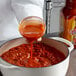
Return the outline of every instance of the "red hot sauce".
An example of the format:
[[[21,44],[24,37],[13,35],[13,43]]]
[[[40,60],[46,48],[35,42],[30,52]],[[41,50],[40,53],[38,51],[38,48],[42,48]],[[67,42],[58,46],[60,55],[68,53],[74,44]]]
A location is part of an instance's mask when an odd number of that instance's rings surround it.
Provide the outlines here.
[[[74,44],[74,48],[76,48],[76,0],[66,0],[66,3],[64,8],[62,8],[61,13],[61,17],[60,15],[61,19],[60,32],[60,36],[70,41]]]

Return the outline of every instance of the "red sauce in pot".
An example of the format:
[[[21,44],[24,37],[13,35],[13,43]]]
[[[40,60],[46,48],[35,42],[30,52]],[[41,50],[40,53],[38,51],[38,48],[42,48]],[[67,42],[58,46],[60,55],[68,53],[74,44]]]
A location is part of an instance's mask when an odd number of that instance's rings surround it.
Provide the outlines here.
[[[30,54],[31,50],[30,52],[31,47],[30,46],[32,45],[28,44],[24,44],[14,47],[10,49],[6,52],[1,55],[1,58],[8,62],[9,63],[19,66],[26,67],[38,68],[39,67],[45,67],[53,65],[58,63],[64,60],[65,59],[65,55],[56,49],[47,45],[43,43],[39,42],[40,43],[34,43],[32,49],[32,58],[30,57],[31,55]]]

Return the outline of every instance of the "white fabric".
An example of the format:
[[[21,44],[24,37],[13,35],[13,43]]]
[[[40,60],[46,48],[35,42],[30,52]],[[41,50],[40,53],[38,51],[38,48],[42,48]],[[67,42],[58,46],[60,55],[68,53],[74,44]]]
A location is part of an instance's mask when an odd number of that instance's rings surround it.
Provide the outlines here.
[[[43,7],[44,1],[42,0],[26,0],[28,1],[22,0],[12,0],[12,7],[17,18],[17,19],[19,22],[26,17],[31,16],[37,16],[43,18]]]
[[[0,42],[2,40],[6,40],[11,38],[15,38],[21,36],[19,33],[18,28],[18,24],[17,19],[19,21],[23,18],[29,16],[38,16],[42,18],[43,18],[43,10],[42,12],[43,8],[44,0],[0,0]]]

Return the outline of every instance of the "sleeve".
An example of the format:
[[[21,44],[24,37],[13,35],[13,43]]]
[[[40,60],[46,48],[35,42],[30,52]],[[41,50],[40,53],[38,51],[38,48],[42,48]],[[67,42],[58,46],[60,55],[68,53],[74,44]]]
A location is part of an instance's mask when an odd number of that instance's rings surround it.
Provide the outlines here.
[[[26,17],[31,16],[37,16],[41,18],[43,18],[43,10],[44,0],[12,0],[11,4],[14,12],[18,21],[19,22]]]

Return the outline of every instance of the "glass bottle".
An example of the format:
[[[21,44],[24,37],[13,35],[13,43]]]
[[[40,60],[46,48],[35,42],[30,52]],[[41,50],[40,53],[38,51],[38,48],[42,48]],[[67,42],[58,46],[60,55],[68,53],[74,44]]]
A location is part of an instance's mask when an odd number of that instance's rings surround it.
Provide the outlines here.
[[[61,16],[60,21],[61,19],[60,24],[61,22],[60,27],[60,36],[70,41],[74,44],[74,45],[76,49],[76,0],[66,0],[66,3],[64,9],[63,7],[61,11],[61,15],[60,18]]]
[[[20,34],[30,42],[34,41],[41,37],[45,34],[46,27],[44,22],[42,18],[34,16],[30,16],[30,17],[25,18],[20,22],[19,26],[19,30]]]

